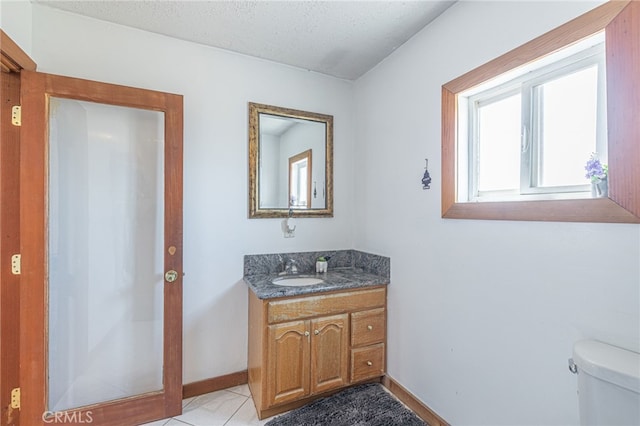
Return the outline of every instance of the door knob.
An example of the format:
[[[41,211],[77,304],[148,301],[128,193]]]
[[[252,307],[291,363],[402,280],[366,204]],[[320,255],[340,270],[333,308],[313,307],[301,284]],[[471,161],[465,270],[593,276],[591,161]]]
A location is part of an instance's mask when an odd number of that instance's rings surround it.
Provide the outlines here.
[[[165,279],[168,283],[172,283],[177,280],[178,276],[178,273],[174,270],[170,270],[165,273]]]

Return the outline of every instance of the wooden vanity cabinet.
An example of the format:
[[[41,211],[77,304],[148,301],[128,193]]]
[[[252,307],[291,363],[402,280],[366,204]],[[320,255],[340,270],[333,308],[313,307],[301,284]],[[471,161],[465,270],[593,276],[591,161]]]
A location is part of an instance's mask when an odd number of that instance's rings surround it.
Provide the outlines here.
[[[309,402],[314,396],[345,387],[356,382],[379,377],[384,374],[386,333],[386,286],[362,289],[262,300],[249,290],[249,303],[248,382],[260,419],[291,409]]]

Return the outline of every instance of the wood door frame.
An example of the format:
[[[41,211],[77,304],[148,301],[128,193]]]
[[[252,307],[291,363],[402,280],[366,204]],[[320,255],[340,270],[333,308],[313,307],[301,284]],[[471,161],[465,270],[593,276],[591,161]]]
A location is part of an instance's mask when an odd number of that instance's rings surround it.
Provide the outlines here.
[[[20,346],[29,349],[20,353],[20,379],[22,394],[21,418],[30,425],[46,424],[42,417],[46,409],[47,357],[47,273],[46,269],[47,231],[46,205],[48,169],[47,162],[47,100],[50,96],[160,111],[165,113],[165,189],[164,260],[166,270],[178,270],[178,278],[174,283],[164,285],[164,344],[163,381],[165,392],[157,392],[66,411],[67,416],[87,421],[89,411],[93,422],[102,425],[121,425],[124,419],[131,424],[174,416],[182,412],[182,244],[183,105],[183,96],[28,71],[22,73],[21,90],[23,109],[22,141],[20,169],[21,195],[20,207],[22,268],[20,298],[23,308],[20,315],[21,327]],[[175,192],[167,189],[176,186]],[[31,306],[28,313],[24,306]]]
[[[18,44],[14,41],[0,28],[0,48],[1,54],[0,65],[2,72],[19,72],[24,69],[24,70],[35,71],[37,67],[36,63],[20,48]]]
[[[297,206],[291,206],[292,176],[292,168],[294,164],[303,160],[307,159],[307,191],[306,204],[305,209],[311,209],[312,167],[312,150],[310,149],[305,151],[304,151],[290,157],[288,161],[289,162],[288,173],[288,204],[289,208],[300,208]]]
[[[20,150],[20,128],[12,124],[12,107],[20,104],[20,74],[21,69],[36,70],[36,64],[0,27],[0,90],[2,102],[0,108],[0,294],[0,378],[0,425],[19,425],[19,410],[11,408],[11,390],[19,387],[19,317],[20,305],[19,292],[20,276],[11,272],[11,256],[20,252],[19,227],[19,172]]]

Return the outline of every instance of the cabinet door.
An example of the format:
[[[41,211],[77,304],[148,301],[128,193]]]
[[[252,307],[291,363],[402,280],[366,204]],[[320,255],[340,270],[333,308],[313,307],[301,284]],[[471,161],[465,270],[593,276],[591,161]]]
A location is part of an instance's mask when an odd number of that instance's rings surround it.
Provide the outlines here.
[[[267,376],[270,406],[298,399],[309,394],[309,360],[309,321],[296,321],[269,326],[268,372]]]
[[[343,386],[348,383],[348,355],[349,351],[348,320],[348,313],[334,316],[319,318],[311,321],[312,338],[311,343],[311,393],[317,393]]]

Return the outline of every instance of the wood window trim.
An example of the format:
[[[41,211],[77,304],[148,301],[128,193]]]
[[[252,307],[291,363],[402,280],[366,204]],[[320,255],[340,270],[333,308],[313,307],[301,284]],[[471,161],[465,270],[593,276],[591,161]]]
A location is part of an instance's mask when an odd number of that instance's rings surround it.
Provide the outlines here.
[[[640,2],[628,1],[610,1],[523,45],[443,85],[442,90],[442,218],[578,222],[640,223],[640,115],[640,87],[633,81],[640,68],[640,51],[637,40],[640,40]],[[456,202],[457,98],[458,94],[503,73],[533,61],[583,39],[604,29],[606,34],[607,91],[609,186],[609,197],[593,199],[492,202]]]

